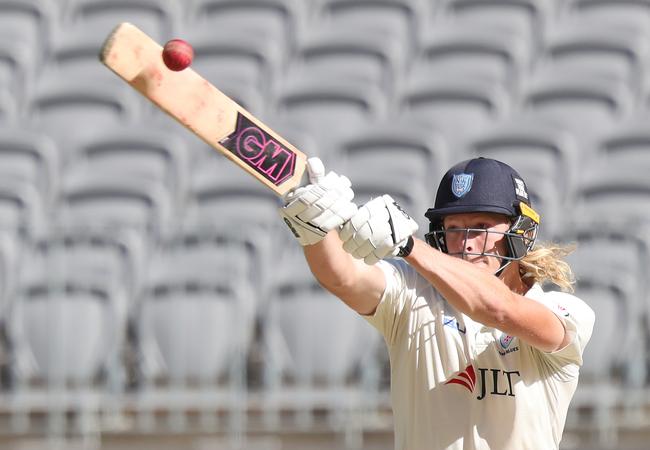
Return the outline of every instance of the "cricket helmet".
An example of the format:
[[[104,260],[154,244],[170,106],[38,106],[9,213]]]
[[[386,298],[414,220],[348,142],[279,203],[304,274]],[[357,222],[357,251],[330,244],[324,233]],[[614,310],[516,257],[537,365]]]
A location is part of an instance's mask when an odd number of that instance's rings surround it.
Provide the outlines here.
[[[500,255],[485,253],[485,247],[481,253],[471,253],[473,255],[485,255],[499,257],[502,261],[501,271],[509,261],[521,259],[532,249],[536,238],[540,219],[532,207],[527,187],[522,178],[513,168],[502,162],[492,159],[480,157],[460,162],[447,171],[440,183],[437,192],[434,207],[427,210],[425,215],[430,221],[429,233],[424,236],[428,244],[448,254],[446,238],[448,230],[444,230],[443,221],[445,217],[452,214],[481,212],[502,214],[510,218],[511,226],[506,232],[502,233],[506,239],[508,255]],[[473,233],[498,233],[493,231],[468,229],[460,229],[453,232],[464,232],[466,237]],[[470,254],[463,251],[463,257]]]

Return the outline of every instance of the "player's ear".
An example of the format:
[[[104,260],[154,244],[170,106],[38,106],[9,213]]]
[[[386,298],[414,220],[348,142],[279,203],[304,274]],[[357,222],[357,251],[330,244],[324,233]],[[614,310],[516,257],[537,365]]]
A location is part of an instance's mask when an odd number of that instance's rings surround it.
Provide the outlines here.
[[[323,164],[320,158],[316,157],[312,157],[307,159],[307,168],[309,176],[310,183],[318,183],[325,175],[325,169]]]

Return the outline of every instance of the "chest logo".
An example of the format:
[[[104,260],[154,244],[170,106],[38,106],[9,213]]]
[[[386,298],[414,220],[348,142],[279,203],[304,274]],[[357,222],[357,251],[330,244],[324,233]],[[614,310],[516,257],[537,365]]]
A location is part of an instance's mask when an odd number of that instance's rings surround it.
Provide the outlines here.
[[[459,331],[460,333],[465,334],[466,332],[466,327],[460,325],[460,324],[456,318],[457,317],[449,316],[445,316],[447,315],[443,316],[443,325],[446,326],[450,327]]]
[[[479,392],[475,399],[482,400],[489,396],[500,396],[515,397],[514,387],[521,376],[519,370],[505,371],[500,369],[482,368],[478,367],[478,378],[474,366],[470,364],[464,370],[459,372],[444,383],[445,385],[452,384],[459,385],[466,389],[471,393],[474,393],[475,387],[479,385]],[[479,381],[477,384],[477,377]]]
[[[512,342],[514,338],[513,336],[507,335],[502,335],[499,341],[501,346],[504,350],[508,348]]]
[[[462,371],[457,374],[447,381],[446,380],[445,384],[457,384],[462,386],[467,389],[471,392],[473,392],[475,387],[476,381],[476,374],[473,365],[470,364]]]
[[[511,345],[515,339],[515,337],[510,335],[502,334],[499,340],[499,345],[498,352],[502,357],[509,353],[515,352],[519,350],[519,346],[516,345],[512,346]]]

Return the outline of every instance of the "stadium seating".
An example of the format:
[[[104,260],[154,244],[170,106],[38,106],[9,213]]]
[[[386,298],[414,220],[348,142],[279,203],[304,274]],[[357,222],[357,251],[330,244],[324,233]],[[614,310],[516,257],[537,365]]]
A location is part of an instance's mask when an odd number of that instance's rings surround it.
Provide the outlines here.
[[[242,407],[237,405],[244,399],[245,358],[252,339],[254,311],[253,294],[241,280],[234,259],[227,259],[224,253],[212,253],[194,245],[188,246],[181,243],[166,248],[157,255],[155,264],[151,267],[134,319],[137,340],[139,388],[134,404],[138,417],[138,428],[146,431],[155,425],[155,412],[163,407],[169,412],[167,426],[176,429],[183,426],[187,411],[199,411],[207,422],[220,411],[231,415]],[[204,254],[178,271],[178,262],[188,262],[192,246],[194,255]],[[211,265],[199,267],[200,262]]]
[[[570,0],[562,5],[566,10],[566,16],[606,22],[614,22],[625,27],[646,30],[650,30],[650,6],[647,1],[624,0]]]
[[[63,16],[62,25],[67,26],[71,24],[82,24],[86,27],[92,27],[97,34],[105,36],[119,23],[125,21],[132,22],[156,39],[166,41],[165,37],[171,35],[179,18],[179,11],[175,8],[179,5],[174,0],[146,0],[124,1],[96,0],[72,0],[67,2]]]
[[[247,433],[289,431],[300,437],[326,430],[345,437],[335,448],[359,449],[364,432],[390,432],[389,406],[390,368],[384,343],[362,320],[315,283],[291,234],[276,214],[280,200],[119,80],[96,59],[107,33],[120,21],[133,22],[162,43],[178,36],[195,47],[193,68],[308,155],[321,157],[327,168],[350,177],[358,204],[388,192],[420,223],[419,236],[429,227],[422,213],[432,205],[439,178],[454,163],[475,156],[493,157],[511,164],[526,180],[534,206],[541,214],[540,241],[577,242],[578,250],[568,258],[578,277],[576,293],[597,311],[596,327],[586,354],[581,381],[569,415],[565,446],[579,448],[587,435],[600,450],[617,448],[617,433],[647,422],[647,394],[650,383],[650,299],[648,295],[650,118],[650,1],[635,0],[0,0],[0,437],[93,435],[164,431],[186,436],[198,411],[203,430],[239,438]],[[274,441],[240,448],[285,447]],[[66,428],[68,417],[79,423]]]
[[[336,26],[317,28],[305,33],[292,56],[292,62],[288,70],[291,77],[307,79],[313,76],[329,76],[333,78],[349,78],[362,81],[373,85],[387,93],[393,91],[399,69],[404,65],[404,55],[408,48],[389,34],[372,33],[364,29],[356,29],[342,30]]]
[[[193,0],[189,2],[188,15],[189,23],[201,26],[207,24],[218,29],[224,26],[228,28],[234,25],[244,32],[258,35],[264,39],[280,43],[287,48],[292,48],[299,31],[300,18],[305,14],[304,3],[296,0],[252,0],[243,2],[230,0]]]
[[[444,72],[440,71],[434,75],[419,76],[409,80],[398,98],[398,111],[403,119],[430,126],[434,130],[440,132],[447,141],[452,152],[463,148],[467,141],[477,133],[484,131],[492,124],[507,117],[511,101],[509,92],[498,82],[454,71]]]
[[[430,28],[422,38],[418,52],[414,59],[413,74],[434,75],[442,72],[448,75],[450,71],[464,77],[477,77],[495,82],[499,82],[511,89],[516,90],[523,71],[529,67],[531,55],[530,44],[521,34],[504,32],[479,23],[463,26],[453,22],[444,22],[437,26]]]
[[[562,70],[547,72],[536,72],[527,84],[522,95],[520,108],[523,114],[532,119],[542,121],[551,125],[565,128],[580,140],[581,149],[588,149],[603,134],[620,122],[627,119],[633,112],[633,91],[624,81],[591,75],[581,70],[573,71]]]
[[[567,21],[549,31],[539,57],[537,71],[553,71],[557,73],[564,71],[582,71],[589,75],[593,75],[621,80],[627,83],[632,89],[637,90],[641,88],[641,75],[647,50],[646,46],[647,34],[631,28],[622,27],[613,21],[581,20],[573,20]]]
[[[277,425],[279,418],[277,414],[284,410],[296,412],[294,419],[299,426],[308,426],[314,422],[314,410],[322,409],[329,413],[330,426],[337,427],[355,426],[349,422],[350,413],[363,407],[363,392],[370,387],[364,384],[364,364],[370,364],[369,357],[378,337],[367,324],[332,295],[323,290],[315,281],[303,264],[301,269],[295,264],[286,264],[288,270],[278,269],[269,294],[268,308],[265,313],[264,336],[267,353],[266,375],[267,390],[264,397],[268,410],[268,420]],[[304,256],[287,251],[282,259],[284,263],[298,262]],[[357,382],[350,383],[350,377],[356,377]]]

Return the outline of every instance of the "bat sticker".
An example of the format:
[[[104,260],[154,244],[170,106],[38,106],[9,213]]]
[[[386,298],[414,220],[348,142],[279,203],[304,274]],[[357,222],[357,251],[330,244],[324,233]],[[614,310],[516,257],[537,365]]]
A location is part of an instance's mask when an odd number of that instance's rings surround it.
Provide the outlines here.
[[[276,186],[280,185],[295,174],[296,154],[281,143],[276,140],[267,132],[259,127],[242,113],[238,111],[237,123],[235,131],[219,142],[239,159]]]

